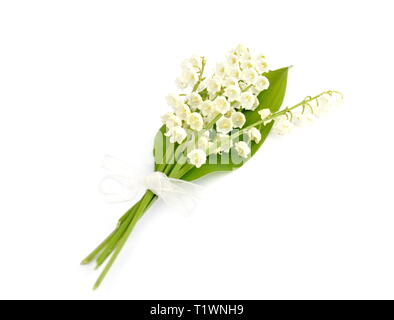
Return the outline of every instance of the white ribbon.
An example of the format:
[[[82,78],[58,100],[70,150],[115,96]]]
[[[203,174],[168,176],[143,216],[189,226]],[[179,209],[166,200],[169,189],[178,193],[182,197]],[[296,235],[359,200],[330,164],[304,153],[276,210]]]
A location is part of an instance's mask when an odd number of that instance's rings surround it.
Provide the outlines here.
[[[141,174],[135,173],[127,163],[110,156],[105,156],[102,165],[103,168],[107,169],[110,173],[103,178],[100,183],[99,188],[100,193],[104,195],[109,202],[122,202],[134,200],[138,195],[142,195],[147,189],[150,190],[167,204],[178,211],[187,212],[191,212],[194,208],[198,199],[197,196],[201,191],[200,186],[193,183],[178,179],[170,178],[161,172],[154,172],[147,175],[145,177]],[[107,191],[109,187],[112,191]],[[109,185],[112,184],[112,189]]]

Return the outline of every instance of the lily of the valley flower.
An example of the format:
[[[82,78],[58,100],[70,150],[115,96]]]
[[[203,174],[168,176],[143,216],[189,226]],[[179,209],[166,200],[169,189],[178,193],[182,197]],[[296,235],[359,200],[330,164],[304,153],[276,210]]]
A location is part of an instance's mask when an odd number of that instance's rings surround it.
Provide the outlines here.
[[[169,129],[167,133],[165,135],[169,137],[170,137],[170,142],[173,143],[177,143],[181,144],[185,139],[187,137],[187,133],[186,130],[179,126],[177,126]]]
[[[220,113],[221,114],[226,114],[230,109],[230,104],[225,97],[220,96],[214,100],[214,105],[216,112]]]
[[[166,128],[171,128],[177,126],[181,126],[182,124],[182,123],[181,119],[174,114],[175,113],[169,112],[162,116],[162,119],[163,123],[168,127]]]
[[[247,110],[252,110],[254,106],[256,98],[251,92],[243,92],[240,97],[240,102],[243,108]]]
[[[270,109],[266,108],[264,109],[263,109],[259,111],[258,112],[258,113],[260,116],[262,120],[264,120],[268,118],[271,114],[271,113]]]
[[[240,156],[243,158],[248,158],[249,155],[251,151],[247,143],[243,141],[242,141],[235,143],[235,148],[239,155]]]
[[[197,131],[201,131],[203,128],[204,123],[203,120],[202,116],[198,113],[196,112],[194,112],[190,114],[187,120],[187,122],[191,129]]]
[[[250,140],[254,141],[255,143],[259,143],[261,140],[261,133],[257,128],[253,127],[246,131],[247,136],[251,139]]]
[[[275,120],[273,128],[274,132],[279,135],[283,135],[288,133],[294,128],[294,124],[288,119],[286,115],[282,115],[276,119]]]
[[[225,134],[229,133],[233,128],[233,123],[231,118],[223,117],[222,117],[217,121],[216,126],[216,128],[217,132]]]
[[[231,117],[233,124],[234,128],[242,128],[244,125],[246,121],[246,119],[245,115],[241,112],[234,112],[231,116]]]
[[[202,165],[206,163],[206,160],[207,156],[204,150],[199,149],[195,149],[188,153],[187,157],[192,165],[196,166],[196,168],[200,168]]]

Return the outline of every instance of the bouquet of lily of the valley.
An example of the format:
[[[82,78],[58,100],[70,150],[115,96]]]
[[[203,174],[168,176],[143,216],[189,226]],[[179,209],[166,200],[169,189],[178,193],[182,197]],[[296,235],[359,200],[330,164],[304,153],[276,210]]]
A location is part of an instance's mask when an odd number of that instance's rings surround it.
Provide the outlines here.
[[[82,263],[86,264],[95,260],[98,268],[108,260],[94,287],[99,286],[115,261],[136,224],[146,211],[158,198],[168,203],[177,203],[186,209],[192,206],[194,200],[192,194],[196,185],[190,182],[198,179],[210,173],[221,171],[231,171],[240,167],[256,153],[271,131],[281,135],[290,131],[295,124],[312,121],[316,116],[327,111],[330,106],[341,101],[342,94],[335,91],[327,91],[314,96],[309,96],[293,106],[280,109],[285,95],[289,67],[270,71],[265,55],[253,55],[249,49],[241,44],[227,54],[224,62],[217,63],[211,76],[205,75],[207,61],[205,57],[195,56],[183,62],[181,75],[175,81],[182,93],[167,95],[167,103],[172,109],[162,117],[163,125],[159,130],[154,141],[154,171],[144,180],[145,192],[141,199],[121,217],[116,228]],[[133,178],[126,175],[114,174],[112,178],[127,188],[134,189]],[[111,167],[111,162],[115,159],[107,159],[107,167]]]

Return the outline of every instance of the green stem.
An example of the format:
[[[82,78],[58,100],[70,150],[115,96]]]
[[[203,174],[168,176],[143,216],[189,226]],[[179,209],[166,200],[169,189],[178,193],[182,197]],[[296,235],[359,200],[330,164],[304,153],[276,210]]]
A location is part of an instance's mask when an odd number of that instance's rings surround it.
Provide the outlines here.
[[[122,216],[121,217],[118,221],[118,223],[117,227],[119,227],[124,221],[128,216],[128,215],[132,208],[131,208]]]
[[[190,164],[186,163],[180,169],[175,172],[171,174],[171,177],[178,179],[183,179],[181,178],[192,169],[194,168],[194,166]]]
[[[185,155],[182,155],[177,161],[175,165],[172,167],[171,171],[165,173],[169,176],[172,177],[178,176],[178,173],[182,168],[187,163]]]
[[[251,84],[247,86],[243,89],[241,89],[241,92],[245,92],[251,88],[252,86],[253,88],[253,84]]]
[[[160,164],[159,165],[156,171],[163,172],[165,172],[164,171],[166,167],[169,163],[171,159],[174,155],[174,149],[173,145],[169,142],[162,159],[164,163]]]
[[[118,228],[116,228],[104,241],[83,260],[82,260],[81,264],[84,265],[88,264],[93,261],[96,256],[102,251],[107,244],[112,238],[116,232]]]
[[[153,202],[156,197],[151,191],[147,191],[139,203],[139,204],[134,217],[128,226],[125,232],[118,242],[115,250],[109,261],[106,265],[104,269],[98,278],[93,288],[94,290],[98,288],[102,282],[112,266],[119,254],[127,240],[137,222],[148,208]]]
[[[333,95],[334,93],[343,96],[343,95],[341,92],[337,91],[333,91],[329,90],[331,91],[326,91],[320,94],[313,97],[308,97],[299,103],[289,108],[285,108],[284,110],[280,111],[277,112],[273,114],[266,119],[264,119],[264,121],[269,120],[274,118],[285,114],[301,106],[303,106],[309,103],[310,102],[315,100],[326,94]]]
[[[102,265],[102,264],[113,251],[116,246],[117,243],[122,236],[133,218],[141,200],[135,204],[128,212],[129,212],[126,218],[123,222],[118,228],[116,232],[107,244],[105,248],[101,253],[96,260],[96,269]]]
[[[219,113],[210,121],[212,122],[209,122],[205,129],[208,130],[212,129],[212,128],[215,124],[222,116],[223,115]]]
[[[284,115],[299,107],[309,103],[310,102],[317,99],[323,95],[326,94],[338,94],[342,96],[342,93],[337,91],[326,91],[316,96],[305,99],[301,102],[289,108],[285,108],[285,109],[272,114],[268,117],[263,120],[260,120],[240,130],[231,136],[233,139],[239,136],[245,132],[247,130],[257,126],[263,124],[267,121],[273,120],[275,118],[279,116]]]
[[[176,164],[168,164],[163,172],[164,174],[168,176],[168,175],[173,169],[175,165]]]
[[[198,81],[197,81],[192,90],[192,92],[198,91],[197,90],[201,83],[203,79],[203,75],[206,63],[206,60],[203,56],[202,58],[202,64],[200,72]]]
[[[107,247],[107,246],[118,233],[124,221],[129,217],[130,213],[134,210],[136,205],[135,205],[131,208],[120,218],[117,226],[111,234],[95,249],[80,263],[84,265],[88,264],[93,261],[98,254],[105,248]]]

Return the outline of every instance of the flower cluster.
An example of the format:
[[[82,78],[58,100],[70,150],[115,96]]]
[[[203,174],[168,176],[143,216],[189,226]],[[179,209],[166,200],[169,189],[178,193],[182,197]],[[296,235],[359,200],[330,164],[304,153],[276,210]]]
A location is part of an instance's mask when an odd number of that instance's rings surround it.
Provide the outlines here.
[[[225,61],[217,64],[211,77],[204,78],[203,74],[206,63],[205,57],[194,56],[181,64],[182,71],[176,82],[180,90],[191,88],[191,93],[171,94],[167,96],[167,102],[173,111],[165,114],[162,119],[167,128],[166,136],[170,138],[170,143],[184,144],[188,145],[187,157],[190,163],[198,167],[204,164],[209,154],[229,152],[232,147],[242,158],[248,158],[251,152],[249,143],[242,141],[234,142],[230,134],[235,130],[241,130],[246,122],[245,111],[254,110],[259,106],[258,94],[269,87],[269,80],[264,75],[269,69],[264,55],[253,56],[250,50],[243,45],[239,45],[229,52]],[[250,142],[259,143],[261,139],[260,131],[253,126],[244,131]]]
[[[298,104],[290,108],[289,107],[273,115],[268,114],[262,115],[262,120],[266,119],[265,122],[274,120],[273,132],[279,135],[284,135],[291,131],[297,124],[302,126],[313,122],[318,117],[327,113],[332,106],[340,104],[343,97],[341,93],[336,91],[326,91],[314,97],[308,97]]]
[[[338,102],[342,97],[341,93],[334,91],[327,91],[315,97],[308,97],[298,104],[272,114],[269,108],[258,110],[261,120],[245,128],[246,119],[245,112],[258,108],[260,104],[258,97],[261,92],[268,89],[270,84],[268,79],[264,74],[268,72],[268,66],[264,55],[252,55],[251,50],[242,45],[238,46],[229,52],[225,61],[217,64],[211,77],[205,78],[203,74],[207,62],[204,57],[195,56],[182,62],[182,71],[176,82],[179,88],[183,90],[190,88],[191,93],[171,94],[167,96],[167,103],[173,109],[161,118],[167,129],[165,134],[172,143],[184,146],[183,150],[187,150],[187,158],[190,163],[198,168],[205,164],[209,155],[227,153],[234,149],[239,156],[246,159],[251,155],[251,143],[259,143],[261,139],[261,131],[256,128],[262,124],[266,125],[273,121],[273,130],[276,134],[283,135],[291,131],[296,124],[303,124],[313,121],[315,117],[327,112],[331,105]],[[238,140],[242,134],[242,141]]]

